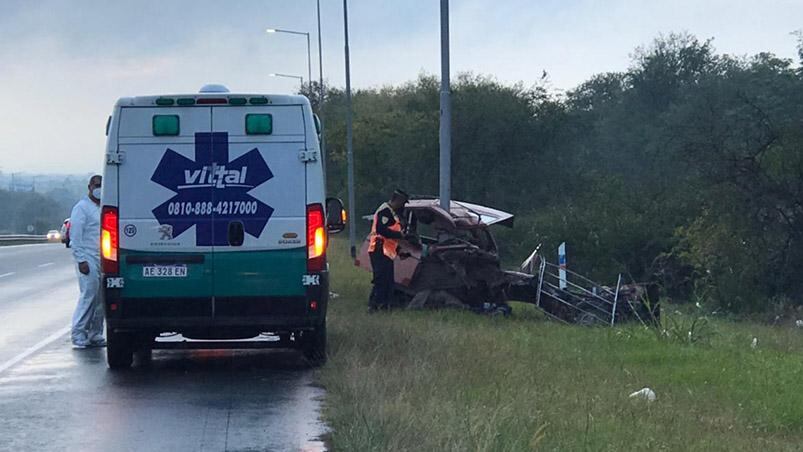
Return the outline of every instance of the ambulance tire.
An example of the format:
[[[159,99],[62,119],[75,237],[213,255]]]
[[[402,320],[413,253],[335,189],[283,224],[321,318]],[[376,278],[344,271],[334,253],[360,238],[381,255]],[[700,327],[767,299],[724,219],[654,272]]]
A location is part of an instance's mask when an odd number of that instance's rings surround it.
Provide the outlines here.
[[[133,362],[134,348],[133,336],[125,333],[116,333],[107,328],[107,347],[106,345],[108,367],[112,370],[122,370],[130,368]]]
[[[153,351],[151,343],[153,340],[146,336],[144,336],[139,347],[134,353],[134,359],[137,365],[142,367],[147,368],[151,366],[153,357],[152,355]]]
[[[311,331],[305,333],[303,337],[302,350],[305,357],[313,366],[319,366],[324,364],[327,358],[326,353],[326,345],[327,341],[326,328],[326,324],[323,323]]]

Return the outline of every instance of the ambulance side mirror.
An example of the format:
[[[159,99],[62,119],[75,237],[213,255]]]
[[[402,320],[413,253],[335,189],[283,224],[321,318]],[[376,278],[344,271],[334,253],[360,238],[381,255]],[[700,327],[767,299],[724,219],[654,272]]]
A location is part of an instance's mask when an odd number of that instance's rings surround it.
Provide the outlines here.
[[[316,129],[316,133],[320,140],[321,134],[321,130],[322,128],[320,119],[317,114],[313,114],[315,129]]]
[[[343,231],[346,225],[347,217],[346,211],[341,200],[337,198],[327,198],[326,203],[327,225],[327,229],[329,233],[337,233]]]

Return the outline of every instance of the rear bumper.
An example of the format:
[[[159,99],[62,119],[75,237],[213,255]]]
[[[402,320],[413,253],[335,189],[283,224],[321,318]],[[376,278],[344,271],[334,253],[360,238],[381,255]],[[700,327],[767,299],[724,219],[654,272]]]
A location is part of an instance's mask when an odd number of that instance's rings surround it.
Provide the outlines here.
[[[116,331],[150,330],[157,331],[175,331],[179,332],[183,329],[230,330],[234,328],[257,329],[261,332],[270,331],[277,329],[311,329],[323,323],[323,317],[315,316],[272,316],[255,318],[250,317],[211,318],[205,317],[187,317],[166,319],[162,318],[142,318],[120,319],[107,318],[108,326]]]
[[[107,325],[114,331],[180,332],[185,331],[204,331],[213,337],[217,330],[223,337],[230,332],[239,330],[260,332],[311,329],[324,323],[328,304],[328,272],[315,273],[319,278],[304,279],[318,283],[305,286],[305,296],[273,296],[269,294],[249,296],[225,297],[162,297],[156,296],[148,298],[126,298],[122,289],[107,289],[106,275],[103,279],[103,294]]]

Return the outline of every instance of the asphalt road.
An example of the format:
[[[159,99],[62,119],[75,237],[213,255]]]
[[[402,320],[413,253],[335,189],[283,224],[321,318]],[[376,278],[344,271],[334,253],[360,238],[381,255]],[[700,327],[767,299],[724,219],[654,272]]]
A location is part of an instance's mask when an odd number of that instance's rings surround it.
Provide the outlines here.
[[[326,431],[319,414],[323,391],[312,384],[312,370],[296,352],[276,350],[233,351],[229,350],[155,351],[150,362],[136,362],[134,368],[125,372],[112,372],[107,369],[104,349],[72,350],[67,329],[78,292],[75,273],[68,250],[59,244],[0,247],[0,451],[256,451],[325,450],[320,438]]]

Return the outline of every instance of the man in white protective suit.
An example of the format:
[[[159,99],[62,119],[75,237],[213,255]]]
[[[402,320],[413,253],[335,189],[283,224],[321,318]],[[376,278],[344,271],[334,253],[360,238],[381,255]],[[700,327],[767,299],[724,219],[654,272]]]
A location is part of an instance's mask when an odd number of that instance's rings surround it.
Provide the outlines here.
[[[102,176],[95,175],[90,178],[88,186],[88,194],[81,199],[73,208],[70,218],[71,226],[70,236],[73,256],[77,266],[80,293],[77,305],[73,315],[71,337],[73,348],[81,349],[89,347],[103,347],[106,343],[103,334],[104,313],[100,297],[100,206]]]

